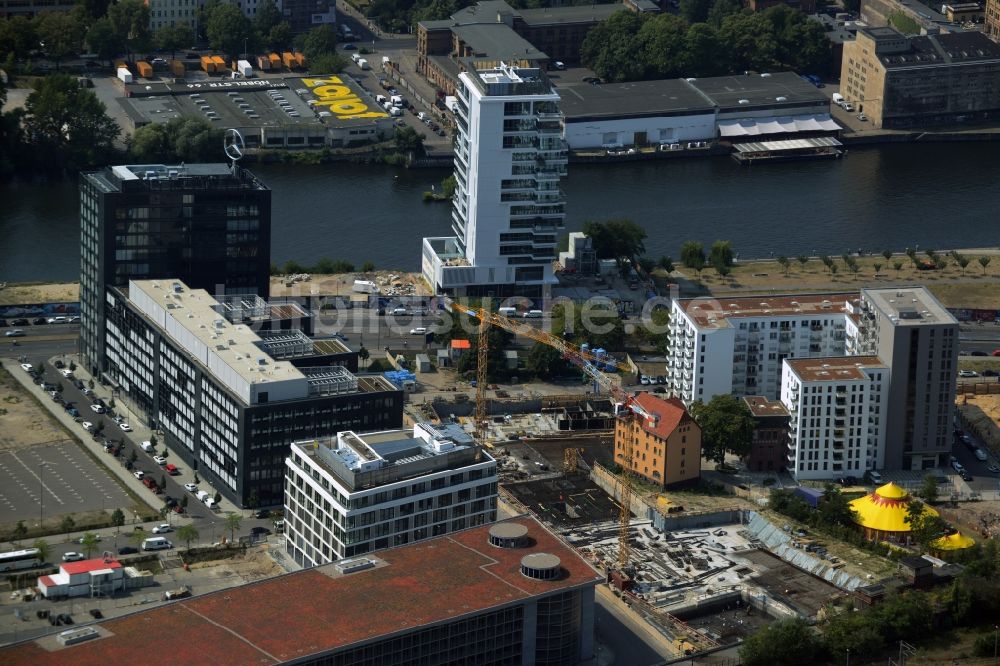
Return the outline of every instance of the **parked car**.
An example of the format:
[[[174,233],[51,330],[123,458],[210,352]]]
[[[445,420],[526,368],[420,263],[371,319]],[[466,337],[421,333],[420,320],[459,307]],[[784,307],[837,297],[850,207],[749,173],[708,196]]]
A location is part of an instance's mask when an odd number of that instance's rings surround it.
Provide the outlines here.
[[[962,370],[958,372],[959,377],[968,378],[978,377],[979,376],[976,371],[968,370]]]
[[[91,422],[87,421],[83,421],[81,424],[83,428],[89,432],[92,432],[94,428],[94,424]]]
[[[959,474],[963,480],[968,482],[973,480],[973,476],[968,471],[963,469]]]
[[[198,489],[196,484],[192,483],[185,483],[184,486],[185,490],[192,493],[197,492]]]
[[[964,466],[959,462],[956,460],[951,463],[952,468],[957,472],[961,474],[964,470]]]
[[[31,364],[23,363],[19,365],[25,372],[29,372],[33,371],[33,367]]]
[[[161,466],[165,466],[168,460],[164,457],[158,455],[153,458],[156,463]]]
[[[352,43],[347,43],[343,45],[342,49],[346,51],[352,51],[357,50],[357,47]]]
[[[969,353],[970,357],[971,356],[983,357],[988,356],[987,352],[980,350],[976,350]]]
[[[104,414],[106,411],[104,407],[99,404],[96,403],[91,405],[91,410],[98,414]]]
[[[140,470],[133,471],[133,475],[138,479],[142,481],[145,475],[144,472]]]
[[[13,330],[6,331],[5,334],[6,337],[24,337],[25,335],[24,331],[20,329],[11,329]]]
[[[985,377],[989,377],[1000,376],[1000,372],[990,369],[986,369],[981,372],[981,376]]]
[[[82,553],[72,551],[65,553],[62,557],[63,562],[69,562],[80,561],[86,559]]]
[[[256,511],[255,518],[260,519],[265,519],[270,516],[270,512],[267,508]]]
[[[256,526],[251,528],[250,532],[252,536],[261,535],[267,535],[271,534],[271,530],[265,527],[260,526]]]
[[[428,332],[426,327],[417,327],[410,330],[409,335],[424,335]]]
[[[130,432],[132,429],[130,425],[126,422],[120,422],[119,425],[120,429],[125,432]]]
[[[173,531],[173,527],[168,524],[161,524],[152,528],[152,532],[155,534],[159,534],[171,532]]]
[[[77,539],[76,540],[75,542],[79,544],[83,544],[85,540],[85,536],[82,536]],[[96,536],[96,541],[99,542],[102,540],[100,535],[93,535]]]
[[[129,546],[125,546],[118,549],[118,554],[121,555],[137,554],[139,552],[137,548]]]

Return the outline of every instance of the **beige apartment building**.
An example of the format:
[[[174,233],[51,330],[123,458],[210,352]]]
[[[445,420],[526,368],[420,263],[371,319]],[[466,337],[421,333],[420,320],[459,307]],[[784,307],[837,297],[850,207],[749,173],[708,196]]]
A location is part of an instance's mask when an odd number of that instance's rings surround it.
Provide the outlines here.
[[[687,411],[682,402],[676,398],[663,399],[648,393],[641,393],[635,398],[638,405],[654,418],[647,419],[637,415],[629,419],[619,419],[615,431],[615,463],[626,466],[626,448],[631,442],[632,454],[631,470],[635,473],[660,486],[670,486],[697,481],[700,475],[701,445],[701,429]]]
[[[861,28],[855,40],[844,45],[841,79],[841,93],[857,112],[863,112],[877,128],[901,128],[980,123],[1000,119],[1000,46],[979,32],[969,32],[906,37],[891,27]]]

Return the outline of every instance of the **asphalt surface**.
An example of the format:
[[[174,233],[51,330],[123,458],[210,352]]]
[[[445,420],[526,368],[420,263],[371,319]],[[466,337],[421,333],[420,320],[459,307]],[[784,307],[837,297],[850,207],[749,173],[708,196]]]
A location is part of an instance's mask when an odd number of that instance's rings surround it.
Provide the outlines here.
[[[72,441],[58,443],[0,454],[0,522],[7,523],[23,520],[28,523],[44,518],[44,514],[55,515],[131,506],[132,501],[118,483],[99,467]]]

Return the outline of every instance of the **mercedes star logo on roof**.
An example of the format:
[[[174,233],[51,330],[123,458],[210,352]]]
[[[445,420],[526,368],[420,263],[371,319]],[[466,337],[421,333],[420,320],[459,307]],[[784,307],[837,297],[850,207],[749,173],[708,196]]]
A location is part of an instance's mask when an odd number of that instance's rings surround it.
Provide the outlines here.
[[[236,162],[242,158],[244,154],[245,146],[244,139],[237,129],[229,129],[225,131],[224,140],[224,153],[232,160],[234,167]]]

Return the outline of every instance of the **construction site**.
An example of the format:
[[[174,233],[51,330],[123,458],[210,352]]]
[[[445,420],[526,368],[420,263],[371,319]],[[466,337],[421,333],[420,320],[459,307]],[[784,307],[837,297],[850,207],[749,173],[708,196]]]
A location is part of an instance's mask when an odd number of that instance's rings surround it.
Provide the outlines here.
[[[616,419],[643,419],[653,423],[658,419],[606,372],[608,361],[565,341],[497,314],[460,307],[459,311],[479,319],[481,340],[490,325],[531,337],[560,351],[564,358],[583,371],[610,400],[576,398],[571,402],[525,405],[487,400],[486,345],[478,346],[476,397],[472,404],[435,403],[426,406],[438,419],[462,421],[495,454],[500,465],[500,497],[513,511],[534,514],[605,572],[618,597],[665,637],[675,656],[726,651],[776,618],[815,618],[828,603],[839,601],[864,583],[861,577],[845,570],[843,563],[805,547],[810,541],[793,535],[791,526],[778,527],[737,497],[714,497],[716,504],[688,502],[696,493],[653,492],[615,464],[613,435]],[[633,444],[626,436],[623,468],[632,468]]]

